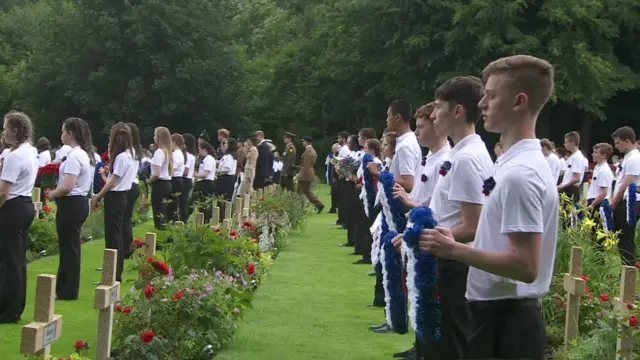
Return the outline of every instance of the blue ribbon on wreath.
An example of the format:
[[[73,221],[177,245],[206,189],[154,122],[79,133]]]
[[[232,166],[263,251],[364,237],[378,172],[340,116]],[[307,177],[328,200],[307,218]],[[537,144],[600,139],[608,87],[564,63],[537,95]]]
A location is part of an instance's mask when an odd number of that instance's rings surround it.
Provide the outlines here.
[[[404,232],[407,222],[404,211],[404,206],[403,202],[399,199],[393,196],[393,187],[395,183],[394,177],[395,176],[388,171],[384,171],[380,176],[380,180],[382,184],[384,193],[387,201],[387,205],[389,209],[392,218],[388,220],[392,221],[395,227],[395,231],[400,232]]]
[[[601,204],[600,211],[600,215],[602,219],[603,223],[603,227],[608,231],[614,231],[615,229],[615,225],[613,219],[613,210],[608,200],[604,199]]]
[[[383,246],[383,240],[385,236],[389,231],[389,229],[384,213],[382,213],[381,216],[381,220],[380,224],[381,230],[380,240],[378,244],[379,250],[381,250]],[[382,260],[378,261],[374,267],[375,272],[376,271],[377,275],[381,275],[382,273],[383,267]],[[380,260],[380,252],[378,252],[378,257]]]
[[[629,225],[633,228],[635,228],[637,224],[638,218],[636,211],[637,191],[637,186],[635,182],[632,182],[628,187],[627,210],[627,221]]]
[[[403,334],[408,333],[407,304],[403,287],[403,275],[402,277],[403,261],[400,253],[393,245],[392,240],[398,233],[394,231],[388,231],[382,239],[383,246],[382,257],[384,269],[383,274],[384,274],[383,283],[385,289],[386,311],[386,319],[388,324],[396,333]]]
[[[423,229],[434,229],[438,222],[433,218],[432,210],[424,205],[411,210],[410,217],[413,226],[407,228],[404,234],[404,240],[409,250],[408,254],[407,275],[407,287],[409,291],[409,316],[412,321],[415,332],[420,340],[425,341],[432,339],[438,340],[441,335],[441,319],[440,304],[437,293],[438,265],[437,257],[430,253],[421,251],[419,247],[419,236]]]
[[[370,172],[367,166],[370,163],[374,161],[374,159],[372,155],[368,153],[365,153],[362,158],[363,178],[363,187],[365,192],[363,202],[365,202],[365,208],[366,214],[369,219],[373,219],[376,215],[375,207],[376,189],[375,191],[374,177]]]

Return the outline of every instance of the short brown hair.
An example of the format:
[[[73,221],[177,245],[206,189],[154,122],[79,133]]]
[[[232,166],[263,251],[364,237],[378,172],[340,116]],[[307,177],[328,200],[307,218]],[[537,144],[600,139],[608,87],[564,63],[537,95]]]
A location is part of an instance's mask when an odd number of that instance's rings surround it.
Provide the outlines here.
[[[217,132],[219,136],[222,136],[226,138],[227,137],[229,137],[230,133],[227,129],[219,129]]]
[[[540,143],[542,147],[548,149],[548,150],[552,150],[554,149],[554,145],[553,144],[549,139],[545,138],[544,138],[540,140]]]
[[[519,91],[523,92],[528,96],[530,107],[534,112],[539,113],[543,107],[548,102],[554,87],[554,67],[548,61],[528,55],[515,55],[496,60],[487,65],[483,71],[483,78],[486,82],[490,76],[504,74],[511,80],[509,85]]]
[[[593,149],[598,149],[602,155],[604,155],[608,160],[610,156],[611,156],[613,152],[613,148],[610,144],[606,143],[599,143],[595,145],[594,145]]]
[[[613,132],[614,133],[610,136],[613,138],[618,138],[623,141],[628,141],[632,142],[632,143],[636,141],[636,137],[635,132],[632,128],[628,126],[624,126],[619,128]]]
[[[429,104],[423,105],[419,108],[417,110],[415,116],[416,119],[421,118],[428,120],[429,120],[432,112],[433,112],[434,108],[434,102],[430,102]]]
[[[38,139],[36,143],[36,147],[40,152],[45,151],[50,149],[50,142],[46,137],[42,137]]]
[[[359,131],[359,135],[367,139],[372,139],[376,138],[376,133],[374,129],[372,128],[363,128]]]
[[[366,145],[368,149],[372,151],[376,157],[380,158],[381,156],[381,143],[378,139],[372,138],[371,138],[366,141]]]
[[[442,101],[446,101],[455,105],[460,105],[464,108],[466,117],[466,122],[470,124],[476,123],[481,118],[481,113],[478,107],[478,103],[482,99],[484,92],[484,85],[481,79],[473,76],[461,76],[454,77],[446,81],[435,90],[435,98]]]
[[[565,139],[571,141],[577,145],[581,144],[580,143],[580,136],[578,132],[576,131],[573,131],[566,133],[564,136]]]

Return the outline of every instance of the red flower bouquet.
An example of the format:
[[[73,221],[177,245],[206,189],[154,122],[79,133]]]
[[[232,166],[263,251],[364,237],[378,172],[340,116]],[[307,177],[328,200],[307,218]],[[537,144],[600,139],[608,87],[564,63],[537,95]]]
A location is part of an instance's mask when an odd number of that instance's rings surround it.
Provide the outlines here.
[[[54,189],[57,185],[59,170],[60,165],[51,163],[43,167],[39,168],[37,175],[42,188],[45,189]]]

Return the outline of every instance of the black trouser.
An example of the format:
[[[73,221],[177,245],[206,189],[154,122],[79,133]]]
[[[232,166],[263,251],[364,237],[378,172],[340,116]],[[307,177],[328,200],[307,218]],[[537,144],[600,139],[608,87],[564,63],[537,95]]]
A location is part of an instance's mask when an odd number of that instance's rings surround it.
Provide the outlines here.
[[[20,196],[7,201],[0,209],[0,323],[14,322],[19,321],[25,307],[27,286],[26,255],[29,231],[35,215],[34,205],[31,197],[24,197]]]
[[[211,197],[215,194],[215,185],[214,181],[210,180],[202,180],[195,183],[192,197],[191,212],[195,206],[198,205],[200,209],[200,211],[204,212],[204,219],[206,225],[211,221],[212,215],[212,201]]]
[[[376,281],[374,289],[374,296],[373,305],[376,306],[384,306],[386,305],[384,288],[383,283],[383,275],[382,271],[380,271],[376,270]]]
[[[281,177],[281,184],[282,188],[293,192],[294,190],[293,174],[287,174],[283,173]]]
[[[233,194],[235,181],[235,176],[229,175],[220,175],[215,181],[215,195],[223,198],[223,201],[219,201],[218,206],[220,209],[220,216],[219,220],[220,222],[224,219],[224,215],[226,210],[226,201],[232,201]],[[208,217],[211,218],[212,214]]]
[[[468,265],[452,260],[439,259],[439,275],[437,283],[437,290],[440,297],[440,306],[442,323],[441,328],[441,336],[439,340],[434,342],[429,342],[418,344],[422,349],[420,353],[423,357],[426,352],[429,359],[451,360],[464,359],[468,351],[468,343],[470,331],[472,324],[470,311],[465,298],[467,276],[468,272]]]
[[[345,196],[346,208],[347,216],[346,214],[347,236],[347,242],[350,246],[354,246],[356,241],[356,227],[358,218],[357,215],[357,206],[355,194],[355,183],[350,181],[345,183]]]
[[[635,266],[636,258],[635,227],[630,226],[627,221],[627,202],[622,200],[613,211],[613,219],[616,231],[621,231],[618,244],[619,251],[624,265],[631,266]],[[640,210],[640,202],[636,202],[635,206],[636,208],[636,214],[638,214]]]
[[[356,235],[355,252],[361,255],[364,261],[371,262],[371,252],[372,238],[370,228],[372,226],[372,222],[366,215],[362,201],[358,198],[361,191],[356,189],[356,213],[357,217],[356,224]]]
[[[341,225],[346,226],[347,222],[347,199],[346,195],[348,182],[344,179],[339,179],[338,182],[338,218],[336,223]]]
[[[171,192],[171,200],[167,206],[167,210],[168,218],[170,222],[174,222],[180,220],[180,211],[179,213],[180,206],[181,194],[183,190],[184,185],[182,177],[172,177],[171,182],[172,189]]]
[[[89,199],[85,196],[67,196],[56,199],[57,210],[56,215],[56,227],[59,245],[59,263],[56,281],[56,294],[59,299],[68,300],[74,300],[78,299],[80,282],[81,264],[81,233],[82,227],[89,213]]]
[[[331,197],[331,207],[330,212],[334,212],[338,210],[339,198],[340,197],[339,190],[339,184],[337,179],[333,179],[333,180],[331,184],[331,193],[330,191]]]
[[[118,254],[117,258],[116,281],[122,282],[121,276],[124,266],[124,259],[126,250],[124,247],[123,233],[124,225],[124,216],[127,206],[127,191],[109,191],[104,198],[104,215],[105,237],[106,248],[117,250]]]
[[[160,230],[164,230],[168,218],[167,215],[167,201],[170,200],[171,190],[171,182],[168,180],[157,180],[152,183],[152,187],[151,200],[154,224],[155,229]]]
[[[574,205],[578,203],[580,200],[580,188],[577,186],[571,186],[569,187],[564,189],[560,192],[566,194],[568,197],[572,199]]]
[[[130,258],[133,251],[132,247],[133,241],[133,214],[135,205],[140,194],[140,189],[139,184],[132,183],[132,187],[127,193],[127,205],[125,211],[123,215],[123,244],[124,254],[125,258]]]
[[[193,188],[193,179],[188,178],[183,176],[183,190],[180,196],[179,203],[180,208],[179,209],[180,216],[181,220],[185,222],[188,221],[190,215],[189,206],[189,202],[191,191]]]
[[[546,337],[545,325],[539,308],[537,299],[509,299],[503,300],[476,302],[471,302],[469,305],[473,319],[467,359],[514,359],[543,360],[545,355]]]

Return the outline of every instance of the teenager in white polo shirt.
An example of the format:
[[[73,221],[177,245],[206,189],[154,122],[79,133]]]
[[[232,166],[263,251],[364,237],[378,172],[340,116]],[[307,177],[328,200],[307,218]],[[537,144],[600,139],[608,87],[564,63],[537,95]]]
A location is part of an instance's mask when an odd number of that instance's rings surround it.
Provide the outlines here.
[[[421,237],[421,248],[441,256],[461,261],[470,265],[466,294],[473,316],[472,334],[466,359],[520,359],[543,360],[546,340],[545,327],[538,305],[539,300],[549,289],[553,271],[558,225],[558,197],[555,182],[541,150],[540,142],[535,135],[535,123],[540,111],[549,98],[553,87],[553,67],[546,61],[529,56],[519,55],[497,60],[486,67],[483,74],[486,81],[485,95],[480,103],[487,131],[501,133],[505,151],[496,167],[495,182],[486,182],[484,186],[487,197],[479,223],[473,248],[454,241],[450,229],[439,227],[434,230],[425,230]]]
[[[154,146],[156,149],[151,160],[151,175],[148,181],[152,186],[151,200],[154,222],[154,227],[158,230],[164,230],[168,219],[167,208],[167,204],[171,197],[171,175],[173,172],[173,163],[171,134],[166,127],[157,127],[154,131]]]
[[[567,151],[571,154],[566,161],[566,166],[562,182],[557,188],[558,192],[564,193],[576,203],[580,200],[580,184],[582,183],[585,171],[584,160],[584,156],[579,148],[580,140],[579,132],[572,131],[564,135],[564,144]]]
[[[563,166],[563,165],[560,159],[554,152],[554,145],[550,140],[545,138],[540,140],[542,151],[546,159],[551,171],[552,175],[557,182],[561,182],[560,178]]]
[[[143,151],[140,139],[139,129],[135,123],[126,123],[131,132],[132,148],[132,171],[135,175],[133,179],[131,188],[127,193],[127,206],[123,216],[123,247],[125,251],[125,258],[130,258],[133,252],[132,246],[133,242],[133,218],[134,208],[140,194],[139,177],[140,169],[143,155]]]
[[[595,213],[599,208],[603,200],[610,198],[611,189],[614,177],[611,169],[608,163],[608,160],[612,153],[613,148],[610,144],[604,143],[598,143],[593,148],[592,158],[596,163],[588,190],[587,195],[587,203],[590,210]]]
[[[431,115],[437,132],[450,137],[454,144],[448,161],[444,162],[439,171],[440,177],[436,184],[430,205],[440,226],[450,229],[456,241],[462,244],[470,243],[474,238],[482,207],[485,200],[482,187],[484,181],[493,176],[494,163],[491,158],[484,142],[475,132],[476,123],[481,116],[477,105],[484,92],[482,81],[478,77],[464,76],[449,79],[436,90],[435,110]],[[438,291],[441,301],[442,325],[442,338],[435,343],[433,352],[438,359],[457,359],[464,358],[466,351],[471,319],[464,295],[468,268],[466,264],[454,260],[440,259],[439,268]]]
[[[637,188],[640,188],[640,152],[636,149],[634,144],[636,137],[634,130],[627,126],[617,129],[612,135],[613,140],[616,148],[625,155],[620,166],[615,186],[615,190],[611,200],[611,206],[614,210],[614,223],[617,231],[622,231],[619,238],[618,247],[624,264],[628,266],[634,266],[636,260],[635,227],[629,225],[627,220],[628,204],[628,188],[631,183],[635,183]],[[636,202],[634,205],[636,210],[636,214],[640,214],[640,193],[636,193]]]
[[[10,112],[3,117],[3,134],[6,144],[12,150],[5,156],[0,172],[0,323],[15,323],[19,322],[25,307],[27,284],[26,261],[26,251],[29,231],[35,215],[35,211],[32,199],[32,193],[38,170],[38,164],[37,149],[30,144],[32,133],[32,123],[27,115],[19,112]]]

